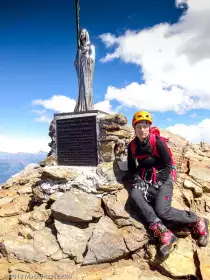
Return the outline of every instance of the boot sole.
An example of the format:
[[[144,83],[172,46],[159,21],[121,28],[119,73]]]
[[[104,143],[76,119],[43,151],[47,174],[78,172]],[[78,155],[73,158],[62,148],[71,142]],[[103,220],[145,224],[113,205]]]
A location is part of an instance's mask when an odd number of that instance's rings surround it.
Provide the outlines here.
[[[171,253],[177,248],[179,241],[178,237],[172,244],[170,249],[169,252],[165,253],[167,254],[161,254],[163,253],[160,254],[161,258],[167,258],[170,254]]]

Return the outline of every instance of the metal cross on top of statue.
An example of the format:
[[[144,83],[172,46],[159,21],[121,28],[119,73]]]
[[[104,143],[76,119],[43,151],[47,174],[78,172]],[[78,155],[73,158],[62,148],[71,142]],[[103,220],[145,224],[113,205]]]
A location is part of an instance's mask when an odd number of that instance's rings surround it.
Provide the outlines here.
[[[93,110],[94,105],[93,100],[93,94],[92,85],[93,77],[95,62],[95,47],[91,44],[89,34],[86,29],[79,29],[79,0],[75,0],[76,14],[76,20],[77,42],[77,52],[76,59],[74,64],[76,69],[78,81],[78,89],[79,87],[78,93],[79,91],[77,102],[75,107],[74,112],[87,111]]]

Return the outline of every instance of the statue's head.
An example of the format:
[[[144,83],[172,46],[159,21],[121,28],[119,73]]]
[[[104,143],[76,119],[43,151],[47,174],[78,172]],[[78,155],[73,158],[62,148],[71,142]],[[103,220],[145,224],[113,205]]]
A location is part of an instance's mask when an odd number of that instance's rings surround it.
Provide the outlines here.
[[[80,44],[81,45],[85,45],[90,44],[90,40],[88,31],[85,29],[81,29],[79,34]]]

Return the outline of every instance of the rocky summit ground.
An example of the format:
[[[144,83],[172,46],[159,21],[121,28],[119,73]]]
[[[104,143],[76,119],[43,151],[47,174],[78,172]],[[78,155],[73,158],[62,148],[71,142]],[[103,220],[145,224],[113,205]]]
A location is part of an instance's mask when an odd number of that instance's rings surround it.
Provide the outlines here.
[[[49,157],[44,163],[28,165],[24,170],[12,177],[1,186],[0,195],[0,279],[18,278],[53,278],[83,280],[122,280],[126,279],[139,280],[189,279],[210,280],[210,244],[205,248],[198,248],[195,241],[191,236],[181,238],[175,251],[165,260],[161,260],[157,254],[155,241],[146,231],[129,199],[129,184],[122,180],[126,173],[118,168],[115,162],[105,162],[96,167],[77,168],[53,165],[53,159]],[[170,139],[169,144],[174,154],[178,170],[178,179],[174,187],[174,195],[172,205],[180,209],[190,209],[202,216],[210,219],[210,145],[203,143],[199,145],[191,145],[183,138],[165,131],[160,132]],[[109,157],[107,149],[105,156]]]

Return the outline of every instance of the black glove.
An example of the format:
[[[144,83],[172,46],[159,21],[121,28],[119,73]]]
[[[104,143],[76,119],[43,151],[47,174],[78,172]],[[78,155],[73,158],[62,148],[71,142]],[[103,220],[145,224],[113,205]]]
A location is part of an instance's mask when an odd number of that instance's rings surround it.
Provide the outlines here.
[[[145,182],[139,175],[135,174],[131,177],[133,177],[133,181],[136,189],[137,188],[141,189],[145,188]]]
[[[151,201],[152,200],[156,199],[158,193],[161,186],[162,186],[162,182],[158,181],[160,182],[151,183],[148,188],[148,195],[147,195],[149,200]]]

